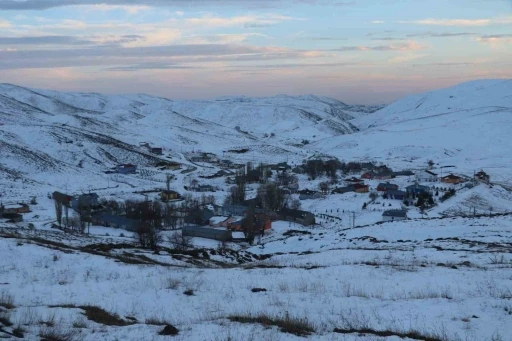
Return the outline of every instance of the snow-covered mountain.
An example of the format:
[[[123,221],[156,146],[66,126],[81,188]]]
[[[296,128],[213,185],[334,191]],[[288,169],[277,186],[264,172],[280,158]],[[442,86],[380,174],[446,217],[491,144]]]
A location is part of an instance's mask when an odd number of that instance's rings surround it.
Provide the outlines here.
[[[455,171],[470,174],[483,167],[495,180],[506,181],[512,180],[512,152],[511,148],[512,116],[512,80],[484,80],[464,83],[454,87],[411,96],[396,102],[372,114],[361,116],[351,122],[361,130],[354,134],[319,140],[309,147],[347,159],[356,158],[369,158],[403,167],[413,167],[424,166],[430,158],[441,166],[455,166]]]
[[[228,150],[246,149],[251,151],[245,155],[232,154],[232,159],[249,157],[256,161],[270,162],[283,159],[300,160],[308,155],[309,151],[302,149],[302,142],[354,133],[358,130],[351,122],[356,116],[375,111],[380,107],[350,106],[333,99],[309,95],[295,97],[283,95],[269,98],[224,98],[212,101],[175,101],[163,98],[144,95],[105,95],[93,93],[64,93],[52,91],[31,89],[9,84],[0,84],[0,148],[1,152],[0,169],[3,177],[50,182],[50,178],[63,173],[72,178],[86,173],[92,176],[100,175],[108,168],[120,163],[134,163],[143,166],[155,163],[160,157],[151,154],[139,144],[146,142],[155,147],[164,147],[165,155],[180,160],[181,153],[196,151],[214,152],[219,155]]]
[[[455,87],[407,97],[381,110],[377,107],[351,106],[334,99],[312,95],[300,96],[280,95],[266,98],[226,97],[211,101],[178,101],[145,95],[105,95],[93,93],[67,93],[30,89],[8,84],[0,84],[0,147],[2,155],[0,166],[3,176],[23,178],[38,181],[48,181],[49,177],[62,172],[71,177],[80,174],[100,175],[106,169],[120,163],[131,162],[143,166],[155,163],[160,157],[148,153],[146,149],[139,147],[140,143],[147,142],[156,147],[163,147],[166,155],[182,162],[182,153],[199,150],[223,155],[235,161],[276,162],[287,160],[297,162],[316,154],[332,155],[347,160],[369,159],[384,162],[395,168],[421,168],[431,159],[441,166],[455,166],[456,171],[469,174],[482,167],[496,180],[507,182],[512,179],[510,141],[512,126],[512,80],[490,80],[465,83]],[[240,154],[223,152],[246,149],[248,153]]]

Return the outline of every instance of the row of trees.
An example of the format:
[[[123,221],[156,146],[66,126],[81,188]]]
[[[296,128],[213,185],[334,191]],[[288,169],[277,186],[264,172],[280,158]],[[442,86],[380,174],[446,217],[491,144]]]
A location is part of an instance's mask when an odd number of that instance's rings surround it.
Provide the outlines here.
[[[317,160],[308,160],[303,163],[302,167],[304,168],[310,179],[314,180],[315,179],[322,176],[326,176],[337,180],[337,171],[340,171],[345,174],[358,173],[365,169],[372,170],[378,173],[385,173],[393,171],[385,165],[374,165],[373,163],[355,162],[341,162],[335,159],[325,161],[316,159]]]

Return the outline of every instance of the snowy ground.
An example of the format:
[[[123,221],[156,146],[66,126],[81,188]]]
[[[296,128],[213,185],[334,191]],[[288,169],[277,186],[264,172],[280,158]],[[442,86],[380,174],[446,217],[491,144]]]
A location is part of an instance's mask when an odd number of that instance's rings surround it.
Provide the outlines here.
[[[4,334],[19,326],[23,329],[27,339],[37,339],[36,334],[53,330],[63,332],[75,331],[77,340],[165,340],[169,337],[157,335],[163,326],[150,325],[156,320],[173,325],[181,330],[174,340],[300,340],[304,338],[282,331],[279,327],[250,323],[231,322],[230,318],[262,314],[274,319],[288,315],[290,320],[305,319],[312,328],[309,338],[316,340],[399,340],[399,336],[377,337],[371,331],[390,331],[391,335],[415,331],[419,334],[432,336],[432,340],[498,340],[511,340],[512,330],[512,217],[474,219],[454,218],[390,223],[348,230],[304,229],[285,222],[277,222],[271,234],[263,237],[264,249],[259,244],[246,250],[255,254],[274,254],[268,259],[235,265],[226,258],[217,255],[213,264],[205,261],[198,265],[176,260],[164,251],[158,256],[141,252],[163,264],[127,264],[112,258],[87,252],[82,249],[66,249],[31,238],[36,233],[43,239],[56,240],[59,232],[4,229],[0,240],[0,277],[2,297],[12,296],[14,308],[2,309],[12,323],[13,327],[2,327]],[[127,326],[110,326],[87,319],[81,306],[96,306],[118,315]],[[71,248],[113,240],[114,231],[94,227],[92,237],[66,237]],[[265,288],[266,292],[252,293],[252,288]],[[45,327],[43,322],[52,321],[53,327]],[[122,254],[122,250],[111,250],[112,254]],[[348,333],[344,334],[334,333],[335,328]],[[138,254],[142,250],[124,250]],[[366,335],[356,333],[366,329]],[[192,290],[192,296],[183,293]]]

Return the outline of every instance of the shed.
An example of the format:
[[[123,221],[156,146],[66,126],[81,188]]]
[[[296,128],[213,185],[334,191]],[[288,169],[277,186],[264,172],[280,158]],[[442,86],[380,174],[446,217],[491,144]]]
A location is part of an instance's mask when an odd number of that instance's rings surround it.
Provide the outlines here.
[[[383,220],[381,221],[390,221],[403,220],[407,219],[407,214],[406,210],[388,210],[382,213]]]

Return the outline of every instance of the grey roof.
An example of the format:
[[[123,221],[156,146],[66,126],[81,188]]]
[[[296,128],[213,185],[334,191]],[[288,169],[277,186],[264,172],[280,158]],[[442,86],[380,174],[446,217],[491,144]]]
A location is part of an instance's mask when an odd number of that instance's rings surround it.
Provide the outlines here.
[[[93,215],[93,219],[96,220],[104,222],[108,224],[114,224],[120,226],[125,226],[127,230],[131,229],[135,229],[135,228],[140,222],[140,221],[128,218],[124,216],[112,215],[113,214],[104,213],[101,213]]]
[[[405,210],[388,210],[383,213],[382,216],[395,217],[399,217],[406,218],[407,216],[407,214]]]
[[[379,182],[378,187],[381,187],[393,189],[398,188],[398,185],[387,182],[385,183],[380,183]]]
[[[387,190],[386,193],[388,195],[397,196],[395,195],[400,195],[405,196],[406,194],[406,192],[405,191],[397,190]]]
[[[421,190],[428,191],[429,189],[429,187],[417,184],[412,184],[414,185],[410,185],[406,187],[409,190]]]

